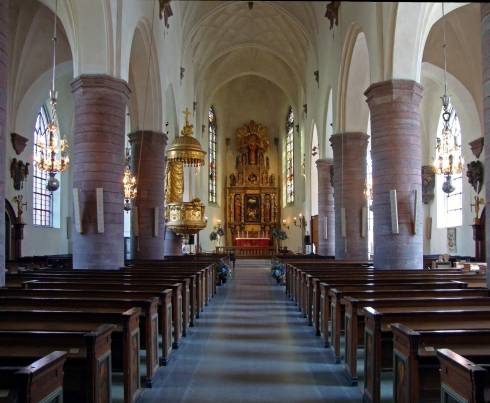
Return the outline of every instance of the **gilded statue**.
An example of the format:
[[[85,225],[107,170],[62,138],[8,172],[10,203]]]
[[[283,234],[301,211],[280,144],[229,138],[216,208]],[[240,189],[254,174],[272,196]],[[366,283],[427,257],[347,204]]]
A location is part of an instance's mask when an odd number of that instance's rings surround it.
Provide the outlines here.
[[[165,199],[166,203],[182,202],[183,198],[184,190],[184,174],[183,163],[172,161],[167,162],[166,171]]]
[[[13,198],[13,200],[17,205],[17,223],[23,224],[23,217],[22,217],[24,209],[27,205],[27,204],[28,203],[23,201],[23,196],[21,193]]]
[[[242,206],[241,195],[237,194],[234,199],[234,220],[237,224],[238,223],[242,221],[241,215],[242,217]]]

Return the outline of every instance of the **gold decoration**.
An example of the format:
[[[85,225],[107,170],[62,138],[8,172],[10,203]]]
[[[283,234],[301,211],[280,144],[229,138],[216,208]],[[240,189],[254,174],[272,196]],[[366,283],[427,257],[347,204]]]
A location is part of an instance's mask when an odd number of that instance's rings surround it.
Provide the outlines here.
[[[207,226],[204,218],[205,206],[198,198],[196,198],[189,202],[167,203],[165,211],[167,226],[178,235],[184,235],[195,234]]]
[[[481,205],[484,205],[485,201],[484,198],[480,197],[476,195],[475,197],[474,195],[474,204],[473,202],[470,206],[473,211],[474,209],[475,215],[474,220],[475,224],[479,224],[480,220],[479,214]]]
[[[133,175],[131,171],[130,162],[131,158],[129,148],[126,148],[126,164],[124,172],[123,181],[124,199],[124,211],[131,211],[131,204],[132,200],[136,197],[137,193],[136,179],[134,175]]]
[[[167,162],[166,171],[165,202],[168,203],[178,203],[182,202],[184,191],[184,168],[183,163],[179,162],[171,161]]]
[[[206,154],[202,149],[199,141],[192,137],[193,131],[193,126],[189,124],[188,119],[191,113],[187,108],[184,112],[185,118],[185,124],[181,132],[181,136],[176,138],[167,150],[166,155],[165,204],[165,216],[166,226],[176,234],[182,236],[187,236],[198,232],[206,227],[205,210],[205,206],[198,197],[189,202],[183,202],[184,186],[184,166],[193,166],[198,167],[204,164],[204,158]]]
[[[176,137],[172,144],[167,148],[166,157],[167,162],[173,161],[182,163],[186,166],[200,166],[204,165],[206,152],[201,147],[199,141],[192,136],[193,132],[193,125],[189,124],[188,118],[191,113],[187,108],[184,112],[185,118],[185,124],[181,131],[181,136]]]

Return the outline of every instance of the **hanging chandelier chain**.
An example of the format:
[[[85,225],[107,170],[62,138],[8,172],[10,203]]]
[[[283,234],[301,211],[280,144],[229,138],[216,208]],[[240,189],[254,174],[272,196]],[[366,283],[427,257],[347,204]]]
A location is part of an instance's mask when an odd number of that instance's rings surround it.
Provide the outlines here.
[[[53,33],[52,42],[53,40],[53,59],[52,80],[52,87],[50,97],[52,101],[57,99],[55,98],[57,98],[55,86],[56,68],[56,64],[57,32],[57,20],[58,4],[58,0],[55,0],[54,26]]]
[[[443,103],[447,108],[449,101],[447,93],[447,52],[446,31],[446,30],[445,7],[444,2],[442,2],[442,15],[443,37],[443,46],[442,44],[443,49],[444,69],[444,92]]]

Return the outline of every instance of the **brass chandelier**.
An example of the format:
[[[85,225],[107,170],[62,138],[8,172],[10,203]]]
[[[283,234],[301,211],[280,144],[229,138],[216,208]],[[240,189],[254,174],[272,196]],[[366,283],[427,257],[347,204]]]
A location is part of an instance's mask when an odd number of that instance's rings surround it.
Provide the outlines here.
[[[34,161],[37,167],[40,171],[48,173],[49,179],[45,188],[51,192],[56,191],[59,187],[60,183],[56,175],[65,171],[69,166],[69,158],[67,154],[68,148],[68,142],[64,139],[60,137],[58,123],[56,105],[57,107],[57,92],[55,87],[56,67],[56,53],[57,31],[57,9],[58,1],[56,0],[54,17],[53,52],[52,87],[50,91],[50,121],[45,131],[42,135],[46,141],[38,141],[37,146],[37,155],[34,156]]]
[[[130,151],[129,146],[126,150],[126,163],[125,167],[123,180],[124,198],[124,211],[131,211],[131,204],[133,199],[136,198],[137,192],[136,180],[135,176],[131,173],[131,160]]]
[[[464,163],[461,146],[457,136],[452,129],[452,118],[453,112],[449,95],[447,93],[447,67],[445,18],[444,7],[444,3],[442,3],[443,33],[444,74],[444,93],[442,97],[443,112],[442,115],[443,122],[441,136],[437,137],[436,148],[436,153],[433,164],[434,174],[445,175],[445,181],[442,186],[442,190],[447,194],[452,193],[455,189],[451,181],[451,176],[460,174],[463,171]]]

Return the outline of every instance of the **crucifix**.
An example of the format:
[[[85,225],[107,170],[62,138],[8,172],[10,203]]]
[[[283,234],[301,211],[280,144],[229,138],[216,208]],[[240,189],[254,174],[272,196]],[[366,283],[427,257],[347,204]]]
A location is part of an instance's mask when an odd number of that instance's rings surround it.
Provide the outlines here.
[[[188,123],[189,115],[190,117],[191,113],[188,109],[187,106],[186,108],[182,113],[184,114],[186,123]]]
[[[474,200],[475,202],[470,205],[472,210],[476,211],[475,212],[475,217],[474,219],[476,224],[479,220],[479,216],[480,206],[485,202],[483,198],[478,196],[474,196]]]

